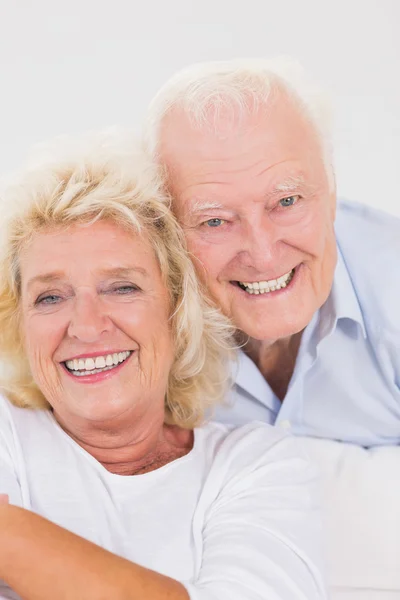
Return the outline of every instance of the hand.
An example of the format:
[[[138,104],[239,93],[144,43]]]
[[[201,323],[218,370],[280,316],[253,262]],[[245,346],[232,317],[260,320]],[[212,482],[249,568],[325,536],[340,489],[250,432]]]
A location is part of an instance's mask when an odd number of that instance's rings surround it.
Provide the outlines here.
[[[7,494],[0,494],[0,505],[9,504],[9,498]]]

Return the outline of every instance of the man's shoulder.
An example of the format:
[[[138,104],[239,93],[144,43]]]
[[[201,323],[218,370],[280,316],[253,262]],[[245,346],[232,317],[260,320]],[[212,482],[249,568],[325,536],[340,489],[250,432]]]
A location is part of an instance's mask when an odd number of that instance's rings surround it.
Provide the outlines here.
[[[338,204],[337,216],[335,226],[337,239],[341,247],[364,250],[367,256],[372,256],[378,261],[385,259],[386,262],[385,250],[393,245],[396,249],[400,247],[400,218],[375,208],[346,200],[341,200]]]
[[[388,326],[400,332],[400,325],[398,315],[398,309],[400,302],[400,281],[397,275],[399,270],[398,261],[400,254],[400,219],[382,211],[363,205],[342,200],[339,204],[336,225],[336,236],[338,245],[358,299],[363,314],[376,325],[379,330]]]

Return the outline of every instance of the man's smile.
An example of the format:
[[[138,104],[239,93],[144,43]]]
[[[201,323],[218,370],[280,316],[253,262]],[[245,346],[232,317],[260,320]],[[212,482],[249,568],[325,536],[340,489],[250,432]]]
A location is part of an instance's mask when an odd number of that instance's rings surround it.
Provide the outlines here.
[[[268,293],[272,292],[277,291],[288,286],[292,279],[295,273],[295,267],[288,272],[274,279],[260,281],[248,282],[237,281],[231,283],[236,283],[240,288],[250,294],[255,294],[255,295]]]

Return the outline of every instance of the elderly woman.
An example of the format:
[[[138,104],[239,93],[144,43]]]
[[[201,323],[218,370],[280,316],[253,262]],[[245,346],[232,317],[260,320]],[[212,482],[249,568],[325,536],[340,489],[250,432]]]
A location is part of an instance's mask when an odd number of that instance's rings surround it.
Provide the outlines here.
[[[103,599],[196,600],[319,600],[326,597],[319,569],[318,520],[312,473],[294,441],[267,425],[253,424],[234,430],[204,420],[224,392],[230,327],[202,296],[176,224],[143,157],[124,157],[100,137],[83,153],[33,169],[4,193],[0,209],[3,221],[0,293],[0,338],[3,396],[0,402],[0,492],[10,498],[0,508],[0,598],[95,600]]]

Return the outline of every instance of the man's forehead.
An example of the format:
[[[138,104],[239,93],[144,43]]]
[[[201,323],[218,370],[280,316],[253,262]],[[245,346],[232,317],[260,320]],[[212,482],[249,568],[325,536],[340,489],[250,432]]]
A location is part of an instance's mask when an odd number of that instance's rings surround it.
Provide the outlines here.
[[[237,106],[210,106],[198,111],[187,109],[185,106],[177,105],[170,108],[164,117],[162,123],[162,129],[166,133],[173,132],[177,128],[201,135],[210,135],[222,139],[232,133],[240,132],[241,128],[246,126],[246,122],[254,118],[254,114],[249,111],[240,112]]]
[[[193,195],[189,193],[185,194],[183,198],[177,199],[180,208],[187,214],[199,214],[215,210],[225,210],[229,211],[231,208],[232,192],[224,186],[211,190],[203,185],[203,190],[195,189]],[[311,193],[315,188],[302,172],[298,171],[297,173],[288,174],[288,172],[280,177],[276,177],[270,181],[265,181],[260,189],[259,200],[266,199],[277,195],[292,194],[307,191]]]
[[[220,99],[216,99],[216,103],[204,103],[198,106],[189,106],[183,102],[172,105],[163,116],[161,124],[160,137],[169,142],[173,142],[174,134],[178,129],[202,136],[209,136],[223,140],[232,136],[243,134],[250,128],[257,128],[262,121],[274,123],[276,119],[276,113],[284,113],[283,126],[287,118],[303,121],[305,115],[299,104],[283,90],[278,91],[261,101],[252,101],[248,102],[243,99],[222,99],[223,91],[222,89]]]
[[[228,196],[234,203],[236,196],[240,198],[253,196],[261,199],[263,194],[291,192],[295,188],[304,185],[305,179],[308,183],[318,175],[323,159],[320,140],[316,135],[315,129],[302,115],[298,119],[298,113],[287,113],[285,107],[275,105],[276,111],[263,116],[264,122],[258,121],[258,115],[254,115],[248,120],[246,128],[233,132],[231,138],[224,139],[215,137],[210,129],[205,130],[200,127],[194,127],[182,109],[174,108],[165,124],[161,158],[167,171],[169,191],[175,199],[175,205],[178,211],[199,212],[214,208],[222,208]]]
[[[160,132],[160,159],[168,169],[177,172],[205,169],[210,165],[214,168],[220,166],[225,170],[231,168],[235,171],[241,168],[245,169],[257,159],[273,164],[290,156],[302,159],[307,155],[321,154],[321,144],[314,127],[300,112],[292,107],[274,105],[262,114],[249,114],[241,122],[219,130],[220,134],[216,134],[216,129],[208,124],[201,123],[194,125],[182,109],[175,108],[166,116]]]
[[[165,116],[160,129],[159,144],[159,151],[162,162],[169,168],[179,169],[182,163],[186,166],[191,158],[207,162],[211,157],[226,156],[232,151],[232,141],[242,136],[242,129],[232,123],[225,126],[222,121],[218,121],[218,126],[207,120],[199,122],[194,122],[194,118],[187,114],[180,108],[174,108]]]

